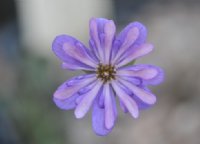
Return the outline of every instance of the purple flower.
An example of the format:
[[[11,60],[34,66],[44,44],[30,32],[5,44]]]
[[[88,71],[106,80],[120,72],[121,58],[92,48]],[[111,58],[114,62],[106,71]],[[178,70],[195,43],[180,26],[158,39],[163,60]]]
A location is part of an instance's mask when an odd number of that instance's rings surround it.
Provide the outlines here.
[[[142,64],[134,65],[129,65],[135,60],[147,54],[153,50],[153,45],[146,42],[147,31],[144,25],[138,22],[131,23],[127,26],[116,36],[116,28],[113,21],[102,18],[92,18],[89,25],[90,31],[90,38],[89,43],[90,47],[88,48],[78,40],[68,35],[60,35],[56,37],[52,44],[52,48],[55,55],[61,59],[63,69],[80,70],[86,71],[87,74],[74,77],[62,84],[56,91],[53,96],[55,104],[60,108],[66,110],[75,109],[74,112],[76,118],[83,118],[90,108],[92,108],[92,126],[97,135],[106,135],[111,131],[115,124],[117,116],[117,111],[115,97],[119,98],[120,105],[124,112],[129,112],[132,117],[137,118],[139,114],[139,109],[147,108],[156,102],[156,97],[147,87],[147,85],[155,85],[160,83],[163,79],[163,71],[158,67],[151,65]]]

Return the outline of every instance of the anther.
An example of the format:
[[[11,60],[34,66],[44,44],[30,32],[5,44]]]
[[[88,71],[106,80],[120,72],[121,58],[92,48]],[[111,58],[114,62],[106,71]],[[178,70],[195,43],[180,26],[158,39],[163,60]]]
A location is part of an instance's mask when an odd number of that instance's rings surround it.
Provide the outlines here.
[[[116,70],[115,70],[114,66],[113,66],[109,64],[110,65],[105,65],[99,64],[99,65],[96,72],[97,74],[97,78],[99,78],[105,83],[113,79],[115,79]]]

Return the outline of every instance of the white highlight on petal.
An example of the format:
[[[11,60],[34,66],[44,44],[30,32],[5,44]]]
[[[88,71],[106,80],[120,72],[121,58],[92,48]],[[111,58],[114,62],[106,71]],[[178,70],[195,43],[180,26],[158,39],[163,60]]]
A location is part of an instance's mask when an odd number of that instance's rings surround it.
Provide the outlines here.
[[[118,60],[120,62],[116,64],[116,67],[120,67],[130,62],[139,57],[143,56],[147,54],[153,50],[153,45],[151,44],[142,44],[139,48],[135,48],[135,50],[133,49],[134,50],[129,52],[131,53],[129,53],[123,57]],[[122,59],[124,60],[121,60]]]
[[[97,95],[103,83],[102,82],[97,80],[97,82],[93,89],[92,88],[89,92],[82,95],[83,98],[82,99],[77,106],[74,112],[74,113],[76,117],[76,118],[80,119],[78,118],[83,118],[88,111]]]
[[[78,92],[79,89],[87,85],[96,79],[95,74],[94,76],[87,78],[81,79],[83,80],[78,80],[78,82],[77,83],[70,86],[65,85],[68,83],[65,83],[55,91],[54,96],[56,98],[61,100],[70,97],[77,92]]]
[[[126,38],[125,38],[123,43],[120,47],[119,50],[116,55],[112,61],[112,64],[114,64],[126,50],[133,44],[138,37],[139,35],[139,29],[136,27],[134,27],[130,29],[127,33]]]
[[[152,94],[149,92],[145,91],[145,90],[138,87],[133,84],[132,84],[129,82],[122,79],[119,79],[119,81],[123,84],[129,89],[133,92],[133,94],[139,98],[144,102],[148,104],[154,104],[156,101],[156,96]]]
[[[105,113],[105,126],[107,129],[111,129],[114,125],[115,119],[114,106],[112,100],[114,99],[112,98],[113,94],[111,91],[111,89],[109,83],[106,83],[104,86],[103,91],[104,97]]]
[[[137,118],[139,116],[139,112],[138,107],[136,103],[130,96],[125,93],[127,92],[123,92],[125,91],[121,89],[123,88],[120,87],[118,82],[116,81],[112,81],[112,86],[114,89],[117,95],[124,104],[125,105],[127,109],[130,113],[132,116],[132,117]]]

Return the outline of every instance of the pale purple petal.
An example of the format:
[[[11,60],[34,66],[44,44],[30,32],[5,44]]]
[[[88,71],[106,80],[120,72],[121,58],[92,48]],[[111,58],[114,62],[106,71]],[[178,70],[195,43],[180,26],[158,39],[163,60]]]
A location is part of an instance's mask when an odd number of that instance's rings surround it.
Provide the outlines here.
[[[140,46],[141,44],[145,43],[146,39],[147,31],[144,25],[138,22],[135,22],[131,23],[123,29],[121,33],[119,34],[114,42],[115,45],[116,41],[118,46],[114,48],[117,48],[117,50],[112,50],[118,52],[115,52],[115,56],[113,56],[112,61],[112,63],[116,63],[116,61],[120,58],[122,54],[128,50],[133,49],[136,47]]]
[[[98,99],[98,103],[100,108],[104,108],[104,99],[105,95],[102,93],[100,95],[99,93]],[[100,91],[104,92],[103,91],[103,86],[102,89]]]
[[[116,66],[117,68],[127,64],[132,61],[149,53],[153,50],[153,45],[151,44],[146,44],[148,43],[144,44],[143,44],[136,48],[131,49],[123,54],[116,63]]]
[[[141,78],[136,77],[124,76],[119,75],[115,77],[118,79],[119,78],[123,78],[124,80],[129,81],[135,85],[142,85],[143,83]]]
[[[77,64],[71,63],[67,63],[63,62],[62,64],[62,68],[64,69],[73,70],[83,70],[90,71],[94,71],[94,68],[91,67],[84,64],[82,64],[78,62],[75,63]]]
[[[144,43],[145,43],[147,35],[147,30],[146,28],[142,23],[138,22],[133,22],[129,24],[128,24],[120,33],[117,37],[117,39],[119,39],[123,42],[126,37],[126,36],[129,30],[130,31],[133,27],[137,27],[139,30],[139,35],[137,39],[134,43],[134,45],[140,45]]]
[[[59,35],[61,36],[57,36],[53,42],[52,47],[52,49],[54,52],[61,60],[69,65],[75,65],[72,67],[77,68],[75,67],[80,67],[83,69],[86,67],[90,67],[94,69],[97,65],[97,62],[90,56],[89,52],[85,46],[80,42],[74,38],[70,36],[66,35]]]
[[[54,103],[61,109],[66,110],[74,109],[76,106],[76,99],[80,96],[77,94],[75,94],[65,99],[58,99],[54,97],[53,98]]]
[[[95,101],[93,106],[92,119],[92,123],[93,129],[97,135],[101,135],[102,136],[106,135],[111,132],[113,127],[115,126],[113,124],[113,126],[108,128],[107,126],[106,128],[106,119],[108,112],[106,112],[105,107],[109,107],[107,106],[103,107],[103,108],[99,106],[99,97],[103,95],[107,94],[105,93],[110,93],[109,98],[107,99],[111,98],[111,101],[109,102],[112,102],[112,110],[114,114],[114,120],[115,118],[114,122],[115,122],[117,115],[117,111],[116,104],[113,91],[112,91],[111,87],[106,84],[106,89],[105,86],[99,91],[98,96]],[[108,96],[106,95],[105,99]],[[110,91],[108,92],[105,91]],[[106,101],[107,101],[107,100],[103,100]]]
[[[115,35],[116,28],[114,23],[112,20],[108,20],[103,18],[92,18],[90,21],[90,36],[91,38],[89,42],[90,44],[90,46],[93,51],[99,59],[101,63],[106,64],[108,64],[110,59],[112,45]]]
[[[77,99],[79,96],[79,91],[81,88],[86,86],[93,82],[95,80],[95,76],[93,75],[81,75],[76,77],[75,77],[69,80],[64,83],[59,87],[58,88],[55,92],[53,96],[53,99],[55,103],[59,108],[64,109],[66,110],[75,108]]]
[[[96,54],[100,61],[103,61],[104,57],[104,54],[101,48],[101,44],[103,40],[102,39],[100,36],[101,33],[103,33],[103,29],[101,27],[103,26],[101,26],[104,22],[104,20],[102,19],[97,19],[93,18],[91,19],[90,20],[90,35],[91,39],[90,40],[90,44],[92,45],[91,49],[92,48],[95,53],[96,51]]]
[[[143,102],[143,101],[133,94],[133,92],[122,84],[120,84],[120,86],[132,99],[136,102],[139,109],[145,109],[151,106],[152,106],[152,104],[148,104]],[[126,107],[122,101],[120,99],[120,105],[122,109],[126,114],[128,111]],[[148,91],[147,88],[141,85],[140,86],[140,87]],[[134,81],[130,81],[134,83],[132,84],[135,84]]]
[[[118,79],[119,81],[120,82],[131,91],[133,91],[131,92],[145,103],[150,104],[154,104],[156,101],[156,96],[149,92],[137,86],[136,86],[128,81],[122,79]]]
[[[82,96],[84,94],[88,92],[92,89],[93,89],[96,84],[96,79],[94,82],[89,84],[84,87],[82,87],[82,88],[78,90],[78,94]]]
[[[121,41],[119,40],[114,40],[113,43],[113,45],[111,53],[111,63],[113,64],[114,63],[114,59],[121,45]],[[116,58],[116,60],[117,60],[117,59]]]
[[[100,108],[98,102],[98,101],[96,98],[94,105],[93,104],[92,120],[92,126],[94,131],[97,135],[104,136],[108,134],[113,130],[111,129],[107,129],[105,126],[105,110],[104,108]]]
[[[96,86],[97,82],[96,79],[95,81],[80,89],[79,90],[78,92],[77,92],[79,96],[76,98],[76,104],[78,105],[82,100],[86,94],[87,93],[90,91]]]
[[[54,96],[54,98],[62,100],[70,97],[76,93],[78,92],[78,90],[94,81],[96,78],[97,77],[93,74],[89,75],[83,75],[75,77],[65,82],[59,87],[58,88],[55,92],[53,96]]]
[[[162,82],[164,77],[164,74],[162,69],[156,66],[143,64],[137,64],[139,65],[135,65],[126,67],[119,69],[118,68],[117,75],[123,78],[124,79],[130,79],[134,77],[136,78],[140,78],[141,79],[143,84],[145,85],[149,84],[154,85],[158,84]]]
[[[141,110],[149,108],[154,104],[148,104],[144,102],[139,98],[133,94],[131,97],[134,99],[137,104],[139,109]]]
[[[95,98],[96,98],[99,91],[102,85],[102,82],[101,81],[97,81],[96,84],[91,90],[81,96],[83,97],[77,106],[74,113],[77,119],[78,118],[83,118],[88,111],[91,106],[92,105]]]
[[[116,28],[114,22],[111,20],[109,20],[106,24],[105,22],[104,31],[105,35],[104,46],[105,62],[105,64],[109,64],[110,63],[110,59],[112,47],[113,42],[116,30]]]
[[[138,109],[141,110],[146,109],[152,106],[153,105],[145,103],[136,96],[132,94],[131,96],[133,100],[137,103]],[[120,106],[124,113],[127,113],[128,111],[126,107],[122,101],[120,100],[119,99],[120,103]]]
[[[132,97],[136,102],[138,106],[138,108],[142,110],[145,109],[149,108],[155,104],[148,104],[142,101],[140,98],[133,94]],[[140,85],[140,89],[141,88],[150,93],[152,93],[146,86],[142,85]]]
[[[128,50],[133,44],[139,35],[139,31],[137,27],[132,27],[127,33],[126,37],[120,47],[114,58],[113,60],[112,58],[112,63],[116,63],[116,61],[120,58],[122,54]]]
[[[120,100],[119,99],[120,106],[124,113],[128,113],[128,111],[126,107],[122,101]]]
[[[127,94],[132,98],[133,93],[131,92],[133,91],[131,91],[126,87],[124,85],[120,84],[121,90],[122,88],[125,93],[126,91],[126,95]],[[126,113],[128,112],[128,110],[125,105],[121,99],[119,99],[121,109]],[[137,103],[137,100],[136,102],[134,98],[133,100]],[[135,83],[135,81],[132,82]],[[118,79],[119,79],[119,78],[118,77]]]
[[[105,126],[107,129],[111,129],[114,125],[116,118],[116,105],[112,103],[115,103],[113,92],[109,84],[110,83],[106,83],[105,85],[104,83],[103,95],[104,93],[104,97],[105,113]]]
[[[116,81],[112,81],[112,83],[111,83],[113,88],[117,95],[126,107],[127,109],[130,113],[132,117],[137,118],[139,116],[139,112],[137,104],[131,97],[132,96],[130,96],[121,88],[119,83]]]

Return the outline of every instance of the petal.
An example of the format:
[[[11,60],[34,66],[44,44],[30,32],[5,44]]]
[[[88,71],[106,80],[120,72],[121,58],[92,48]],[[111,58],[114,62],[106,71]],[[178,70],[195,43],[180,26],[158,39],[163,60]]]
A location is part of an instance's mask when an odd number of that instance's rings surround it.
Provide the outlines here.
[[[98,103],[97,98],[93,106],[92,119],[92,126],[94,131],[97,135],[104,136],[108,134],[113,130],[111,129],[109,129],[105,128],[105,110],[104,108],[100,108]]]
[[[119,83],[116,81],[112,81],[112,83],[111,83],[113,88],[116,93],[116,94],[120,99],[126,107],[128,111],[129,111],[132,116],[132,117],[137,118],[139,115],[138,107],[136,102],[130,97],[132,96],[130,96],[121,88]]]
[[[104,99],[105,95],[102,93],[100,95],[99,93],[98,99],[98,103],[100,108],[104,108]],[[102,89],[100,91],[104,92],[103,91],[103,86]]]
[[[108,20],[103,18],[92,18],[90,21],[90,35],[91,39],[90,40],[90,44],[91,48],[99,59],[101,63],[106,64],[108,64],[110,60],[111,50],[113,41],[115,36],[116,28],[114,23],[112,20]]]
[[[139,78],[141,79],[143,84],[145,85],[149,84],[154,85],[158,84],[162,82],[164,78],[164,73],[162,69],[158,67],[151,65],[140,64],[138,65],[130,66],[119,69],[118,68],[117,75],[123,77],[123,79],[135,78]]]
[[[133,94],[128,88],[123,85],[120,85],[120,86],[123,90],[123,91],[127,92],[125,93],[127,94],[132,98],[133,98]],[[125,105],[121,99],[119,99],[121,109],[126,113],[128,112],[128,110]],[[136,100],[134,98],[133,100],[138,104]]]
[[[145,103],[136,96],[132,94],[131,97],[137,104],[138,108],[139,109],[144,110],[142,109],[146,109],[152,106],[152,105]],[[120,103],[120,106],[124,113],[127,113],[128,111],[126,107],[122,101],[120,100],[119,99]]]
[[[152,104],[148,104],[144,102],[138,97],[135,95],[134,95],[133,91],[129,89],[124,85],[121,83],[120,82],[120,87],[130,96],[131,96],[132,99],[136,102],[139,109],[146,109],[152,106]],[[140,83],[139,85],[138,82],[134,80],[130,80],[130,76],[129,79],[126,80],[128,81],[134,85],[136,84],[141,86],[139,87],[143,89],[146,91],[151,92],[148,88],[144,86]],[[122,101],[120,99],[120,105],[122,109],[126,114],[128,111],[126,107]],[[124,80],[124,77],[123,78]]]
[[[116,113],[116,106],[114,98],[114,95],[112,90],[109,84],[110,83],[106,83],[104,86],[103,92],[104,96],[105,112],[105,126],[107,129],[111,129],[114,126],[117,114]]]
[[[76,106],[76,99],[80,96],[77,94],[72,95],[71,97],[64,99],[58,99],[54,97],[53,98],[54,103],[61,109],[66,110],[74,109]]]
[[[112,62],[113,64],[120,58],[123,53],[130,49],[134,49],[134,48],[139,46],[145,42],[147,33],[146,29],[144,25],[138,22],[135,22],[131,23],[122,30],[122,31],[117,37],[114,43],[116,43],[116,41],[121,44],[120,45],[118,48],[118,51],[117,51],[115,56],[113,57]]]
[[[105,60],[105,64],[109,64],[110,63],[110,59],[112,47],[112,45],[114,38],[116,30],[116,28],[114,22],[111,20],[110,20],[105,24],[104,29],[105,36],[104,45]]]
[[[79,62],[73,63],[67,63],[63,62],[62,64],[62,68],[64,69],[73,70],[81,70],[90,71],[94,71],[94,68],[88,66],[80,63]]]
[[[123,29],[121,33],[118,35],[118,39],[121,39],[119,40],[124,41],[125,37],[126,39],[125,34],[126,36],[128,32],[134,27],[138,28],[139,32],[139,35],[134,43],[134,45],[140,45],[144,43],[146,41],[147,31],[146,27],[141,23],[139,22],[133,22],[131,23]]]
[[[136,48],[132,49],[129,49],[131,50],[124,53],[126,54],[122,54],[124,55],[120,58],[119,59],[116,63],[116,67],[120,67],[127,64],[132,61],[138,58],[147,54],[153,50],[153,45],[151,44],[142,44],[142,45]]]
[[[145,103],[150,104],[154,104],[156,101],[156,96],[149,92],[137,86],[136,86],[128,81],[121,79],[119,79],[119,83],[120,81],[121,83],[122,84],[126,87],[131,91],[132,91],[132,93]]]
[[[123,78],[125,80],[129,81],[135,85],[142,85],[142,80],[139,78],[135,77],[123,76],[119,75],[115,77],[118,78]]]
[[[114,63],[116,63],[116,62],[124,52],[126,52],[133,44],[139,35],[139,31],[137,27],[132,27],[127,33],[126,37],[120,47],[117,53],[116,54],[115,58],[111,61]]]
[[[146,109],[152,106],[154,104],[148,104],[144,102],[139,98],[137,96],[133,94],[132,97],[136,102],[137,104],[139,109]],[[140,87],[146,91],[148,91],[150,93],[152,92],[145,86],[141,85]]]
[[[72,67],[76,67],[78,70],[78,67],[81,67],[83,70],[86,66],[87,69],[89,67],[94,69],[96,66],[97,65],[94,59],[92,58],[91,57],[88,50],[87,49],[83,44],[74,38],[70,36],[66,35],[59,35],[61,36],[57,36],[53,42],[52,47],[53,52],[58,56],[61,60],[69,65],[75,65]]]
[[[90,75],[82,75],[74,77],[66,82],[63,83],[55,92],[53,96],[57,99],[64,100],[70,97],[76,93],[78,92],[78,90],[94,81],[96,78],[96,76],[92,74]]]
[[[121,109],[122,109],[124,113],[127,113],[128,111],[126,107],[122,101],[120,100],[119,99]]]
[[[77,119],[78,118],[83,118],[88,111],[93,102],[97,95],[102,85],[102,82],[101,81],[97,81],[95,86],[88,92],[82,95],[82,99],[81,100],[77,106],[74,113]]]
[[[83,86],[80,90],[79,88],[78,94],[81,95],[82,98],[82,95],[87,93],[88,92],[92,89],[93,89],[96,84],[96,81],[93,82],[89,84],[84,87]]]

